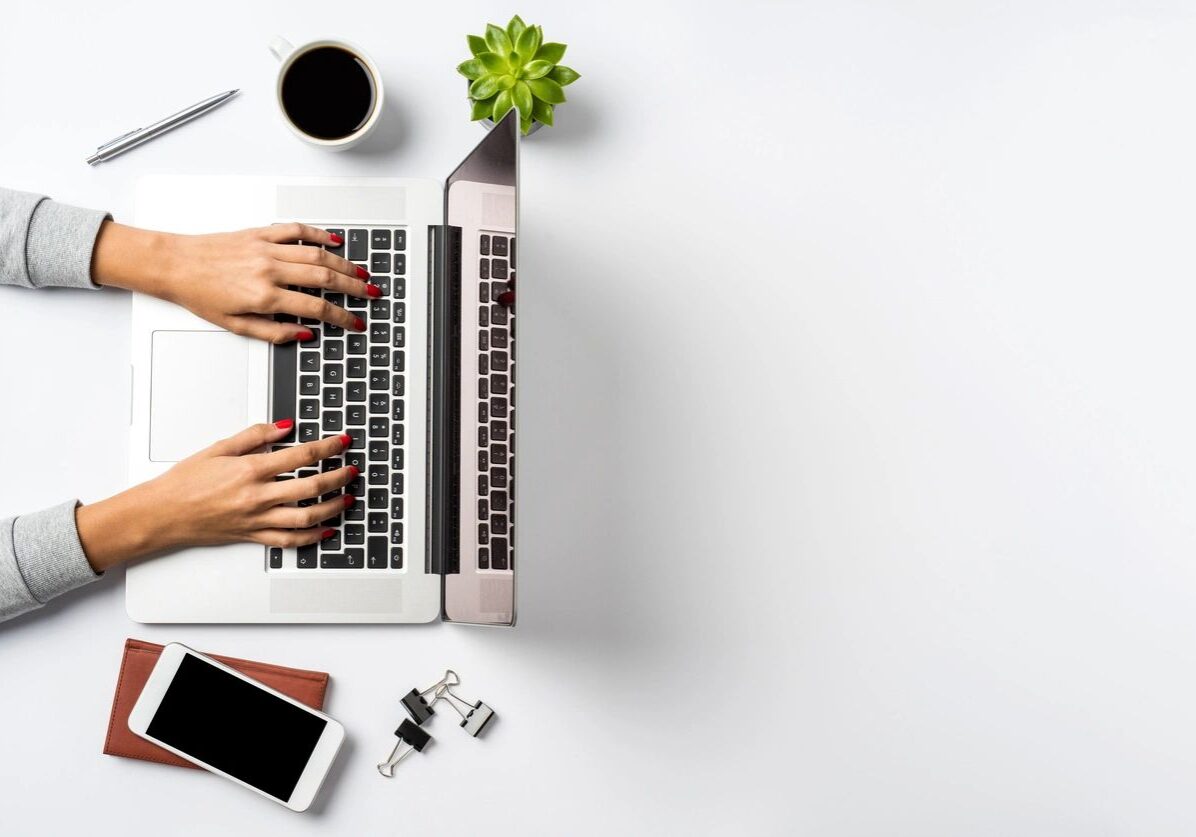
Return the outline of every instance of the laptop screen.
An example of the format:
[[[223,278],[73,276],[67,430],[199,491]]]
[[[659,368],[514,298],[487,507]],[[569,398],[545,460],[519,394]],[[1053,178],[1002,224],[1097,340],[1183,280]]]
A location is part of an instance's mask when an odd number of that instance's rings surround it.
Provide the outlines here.
[[[510,626],[515,619],[514,578],[516,559],[516,334],[515,286],[518,267],[518,170],[519,120],[514,110],[495,126],[449,177],[445,192],[446,235],[441,243],[443,271],[434,306],[434,385],[439,413],[434,422],[433,468],[433,551],[444,579],[444,615],[446,620]]]

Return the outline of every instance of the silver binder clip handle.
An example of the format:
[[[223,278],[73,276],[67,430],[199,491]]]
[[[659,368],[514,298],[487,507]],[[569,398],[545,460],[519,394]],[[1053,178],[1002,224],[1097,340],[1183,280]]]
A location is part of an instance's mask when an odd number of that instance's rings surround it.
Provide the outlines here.
[[[382,776],[389,778],[393,777],[395,768],[402,760],[413,752],[421,752],[431,739],[430,735],[411,720],[404,720],[394,734],[398,739],[387,760],[377,765],[377,769]]]

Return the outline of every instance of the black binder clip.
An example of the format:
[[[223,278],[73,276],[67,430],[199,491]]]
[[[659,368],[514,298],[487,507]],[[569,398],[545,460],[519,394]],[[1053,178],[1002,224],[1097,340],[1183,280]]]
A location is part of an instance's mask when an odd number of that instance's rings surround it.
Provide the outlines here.
[[[412,752],[422,752],[431,739],[430,735],[410,720],[403,720],[399,727],[395,731],[398,741],[387,760],[377,765],[379,773],[388,778],[393,777],[395,767],[408,755]]]
[[[436,693],[435,700],[445,700],[463,718],[459,726],[473,737],[477,737],[494,717],[495,713],[492,709],[480,700],[471,704],[453,693],[448,683],[439,687]]]
[[[458,685],[460,681],[458,676],[453,670],[447,670],[444,677],[439,681],[421,692],[413,688],[408,694],[401,699],[401,703],[416,724],[422,725],[435,713],[431,704],[435,702],[442,689],[447,690],[450,686]],[[428,701],[425,696],[433,694],[432,700]]]

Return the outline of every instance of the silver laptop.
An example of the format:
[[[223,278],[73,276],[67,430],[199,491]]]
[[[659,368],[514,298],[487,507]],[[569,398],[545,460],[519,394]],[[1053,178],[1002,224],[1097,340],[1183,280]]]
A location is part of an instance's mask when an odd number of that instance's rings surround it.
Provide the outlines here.
[[[139,184],[135,221],[142,226],[193,234],[297,220],[339,233],[346,243],[334,251],[365,267],[384,292],[380,299],[359,300],[308,288],[366,319],[367,330],[359,335],[307,320],[318,340],[275,347],[221,330],[178,307],[138,295],[133,301],[130,478],[135,484],[156,476],[181,459],[251,423],[294,417],[294,443],[345,432],[354,440],[341,459],[324,462],[326,470],[355,463],[362,474],[348,489],[360,501],[331,523],[338,533],[317,546],[283,549],[247,544],[189,549],[131,566],[125,579],[128,615],[140,622],[426,622],[436,620],[511,626],[515,619],[515,308],[495,299],[515,280],[519,123],[512,114],[495,127],[446,181],[390,178],[155,177]]]

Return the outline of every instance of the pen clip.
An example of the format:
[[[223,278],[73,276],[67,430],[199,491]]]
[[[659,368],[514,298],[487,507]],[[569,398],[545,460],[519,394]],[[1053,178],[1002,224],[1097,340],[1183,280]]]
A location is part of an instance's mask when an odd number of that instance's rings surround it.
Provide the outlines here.
[[[97,152],[101,152],[122,140],[137,133],[143,129],[138,128],[121,135],[101,145],[97,148]]]

